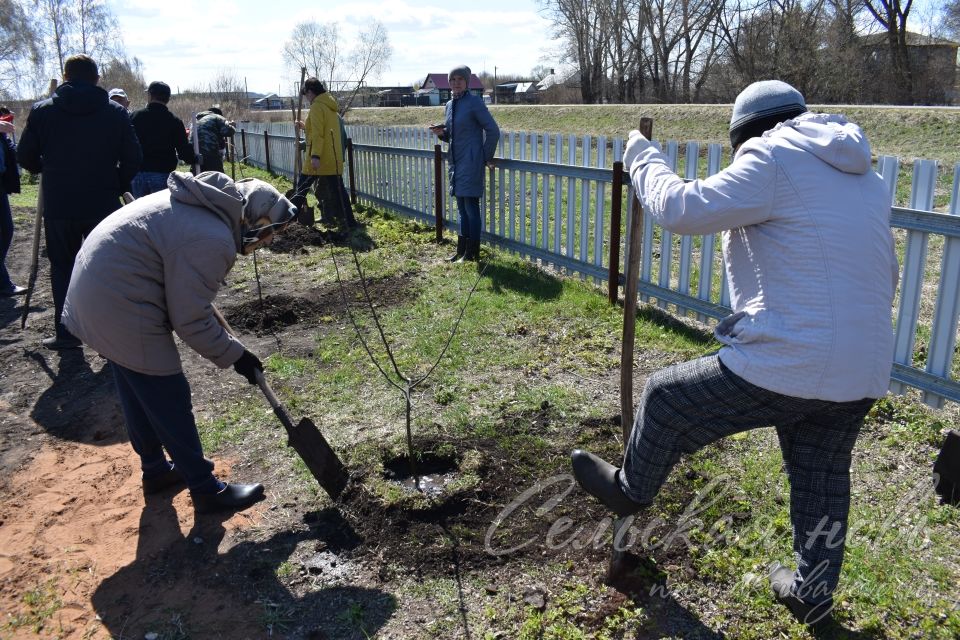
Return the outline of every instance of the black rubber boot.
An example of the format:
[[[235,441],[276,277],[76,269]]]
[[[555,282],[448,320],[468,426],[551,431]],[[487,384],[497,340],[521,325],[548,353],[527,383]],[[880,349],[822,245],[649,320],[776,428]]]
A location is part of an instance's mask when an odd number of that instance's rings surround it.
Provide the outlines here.
[[[470,238],[467,241],[467,248],[464,257],[464,261],[468,261],[475,262],[479,260],[480,256],[480,239]]]
[[[449,258],[448,259],[449,262],[455,262],[462,261],[464,255],[466,251],[467,243],[466,237],[462,236],[458,236],[457,240],[457,244],[456,253]]]
[[[597,499],[620,517],[632,515],[644,509],[646,505],[638,503],[629,498],[620,487],[617,478],[618,468],[611,464],[588,452],[577,449],[572,452],[571,459],[574,477],[582,489]]]

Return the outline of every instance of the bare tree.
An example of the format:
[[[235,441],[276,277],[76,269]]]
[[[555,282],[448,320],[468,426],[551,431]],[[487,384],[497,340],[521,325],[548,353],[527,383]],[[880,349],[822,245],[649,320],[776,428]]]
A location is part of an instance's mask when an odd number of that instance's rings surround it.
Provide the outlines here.
[[[610,13],[604,5],[605,0],[542,0],[542,10],[553,19],[555,35],[565,43],[566,59],[576,64],[580,71],[580,84],[581,96],[584,103],[595,103],[601,101],[607,70],[607,44],[606,40]]]
[[[119,88],[124,90],[131,102],[131,108],[138,108],[145,100],[144,91],[146,84],[143,72],[142,62],[137,58],[128,59],[123,56],[110,59],[100,66],[101,85],[106,89]]]
[[[955,39],[960,39],[960,0],[947,0],[943,6],[943,25],[947,33]]]
[[[910,104],[914,100],[914,80],[907,47],[907,20],[914,0],[864,0],[865,7],[885,31],[887,41],[891,74],[891,90],[895,103]]]
[[[357,83],[347,98],[341,101],[340,108],[341,113],[348,111],[361,87],[371,79],[379,78],[388,68],[393,51],[387,31],[383,24],[375,19],[367,24],[366,28],[359,33],[355,46],[348,55],[349,79]]]
[[[39,37],[34,26],[27,13],[19,3],[14,0],[0,0],[0,95],[6,99],[15,97],[21,93],[22,85],[28,81],[32,71],[37,71],[42,63],[42,50],[39,44]]]
[[[36,0],[38,11],[42,22],[43,32],[48,48],[52,52],[56,66],[57,76],[62,70],[67,54],[71,47],[70,38],[75,22],[72,0]]]
[[[337,23],[322,24],[312,20],[298,23],[294,28],[290,38],[283,46],[283,58],[289,67],[297,69],[305,66],[308,75],[329,81],[338,67],[339,29]]]
[[[115,56],[122,56],[123,48],[122,42],[118,36],[120,30],[116,18],[102,0],[75,0],[74,11],[74,23],[76,30],[76,46],[78,51],[99,60],[103,60]]]
[[[342,41],[340,28],[336,22],[323,24],[312,20],[299,23],[295,26],[290,38],[283,46],[283,58],[288,66],[295,69],[306,68],[308,75],[324,80],[329,91],[341,92],[348,91],[348,96],[341,102],[341,113],[349,109],[361,87],[372,79],[378,78],[389,66],[393,51],[387,30],[381,22],[375,20],[368,22],[356,37],[353,48],[346,47]]]

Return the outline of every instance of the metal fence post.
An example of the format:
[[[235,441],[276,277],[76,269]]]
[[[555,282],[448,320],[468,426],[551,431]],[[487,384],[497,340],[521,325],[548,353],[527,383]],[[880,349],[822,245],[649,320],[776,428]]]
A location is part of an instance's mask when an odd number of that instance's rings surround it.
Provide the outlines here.
[[[434,147],[434,176],[436,231],[436,239],[439,243],[442,239],[443,223],[443,192],[442,169],[442,160],[441,145],[437,144]]]
[[[266,170],[268,173],[271,172],[270,152],[269,147],[269,133],[265,128],[264,132],[264,146],[265,158]]]
[[[615,304],[618,298],[619,278],[619,264],[621,233],[622,203],[622,183],[623,165],[622,161],[614,161],[613,168],[611,195],[611,211],[608,286],[608,299],[611,304]]]
[[[245,162],[248,156],[247,153],[247,145],[246,141],[245,130],[241,129],[242,156],[242,160]]]
[[[346,148],[347,147],[349,174],[349,180],[351,196],[351,203],[356,205],[358,201],[355,176],[355,171],[354,150],[352,138],[347,138]]]

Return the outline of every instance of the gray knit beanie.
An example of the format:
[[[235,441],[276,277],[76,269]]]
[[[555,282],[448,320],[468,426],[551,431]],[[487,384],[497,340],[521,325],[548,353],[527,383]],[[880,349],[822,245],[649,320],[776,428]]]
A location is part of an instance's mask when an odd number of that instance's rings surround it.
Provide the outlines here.
[[[448,80],[452,80],[453,77],[458,75],[464,78],[467,82],[468,86],[471,78],[471,69],[466,65],[460,65],[450,70],[448,74]]]
[[[797,90],[787,83],[777,80],[767,80],[752,83],[737,96],[734,106],[730,124],[730,134],[731,144],[735,148],[750,138],[759,135],[772,128],[778,123],[797,116],[807,111],[804,98]]]

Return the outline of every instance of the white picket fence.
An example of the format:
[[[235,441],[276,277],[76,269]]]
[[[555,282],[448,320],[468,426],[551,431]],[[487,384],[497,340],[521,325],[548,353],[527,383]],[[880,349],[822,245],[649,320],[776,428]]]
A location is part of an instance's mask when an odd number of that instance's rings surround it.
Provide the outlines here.
[[[612,228],[616,204],[611,197],[614,181],[613,163],[622,157],[623,138],[554,135],[532,132],[503,132],[494,169],[489,172],[484,203],[484,239],[525,256],[600,281],[607,281],[611,255],[611,235],[619,236],[614,255],[622,266],[627,263],[627,224],[634,199],[625,173],[619,205],[623,213],[617,232]],[[902,394],[908,386],[923,390],[925,402],[938,408],[946,400],[960,402],[960,384],[955,379],[960,367],[956,344],[960,298],[960,164],[954,170],[948,214],[933,212],[939,166],[935,160],[914,161],[909,207],[892,207],[891,224],[897,234],[902,271],[895,312],[896,347],[891,378],[891,391]],[[354,126],[347,128],[353,147],[353,181],[360,200],[430,224],[435,221],[435,138],[425,128]],[[695,314],[701,321],[716,320],[731,312],[717,236],[677,236],[659,227],[645,215],[640,260],[639,297],[680,314]],[[292,176],[294,146],[292,125],[243,123],[236,145],[250,164],[265,167],[268,148],[272,172]],[[722,147],[692,142],[665,141],[663,146],[673,168],[690,180],[721,171]],[[881,156],[875,168],[888,184],[893,202],[901,172],[898,158]],[[454,201],[445,195],[441,215],[444,226],[458,228]],[[440,173],[446,195],[446,166]]]

